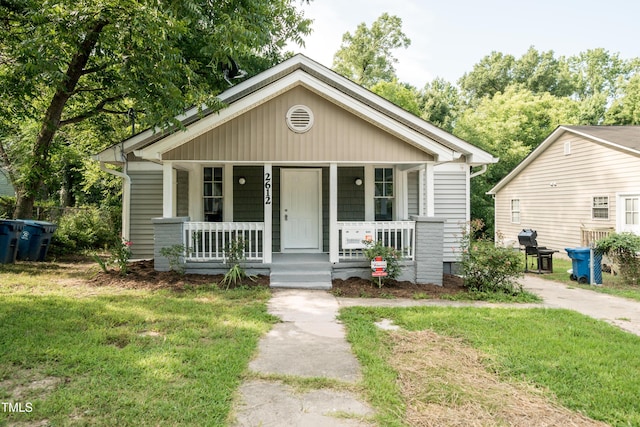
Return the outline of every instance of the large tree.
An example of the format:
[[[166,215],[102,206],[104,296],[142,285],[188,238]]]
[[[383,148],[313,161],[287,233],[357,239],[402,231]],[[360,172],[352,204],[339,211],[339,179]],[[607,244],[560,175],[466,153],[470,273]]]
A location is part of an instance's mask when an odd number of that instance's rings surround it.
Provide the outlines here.
[[[490,166],[486,173],[474,178],[471,183],[471,218],[483,218],[489,229],[493,232],[493,201],[485,193],[509,172],[559,125],[576,122],[579,108],[578,101],[553,96],[548,93],[536,94],[519,85],[511,85],[503,93],[499,93],[490,98],[486,97],[473,109],[468,109],[459,117],[454,130],[455,135],[480,147],[500,158],[500,163]]]
[[[52,149],[69,138],[58,138],[61,130],[102,114],[135,113],[137,121],[144,126],[170,124],[173,117],[194,105],[206,105],[211,108],[219,108],[214,96],[230,84],[223,78],[236,70],[232,57],[251,75],[280,60],[283,48],[288,41],[302,42],[301,36],[308,33],[310,23],[290,0],[0,0],[0,160],[10,169],[16,185],[18,198],[15,217],[32,217],[35,199],[50,171]]]
[[[380,81],[392,82],[396,78],[394,65],[397,61],[393,54],[393,50],[402,47],[407,48],[412,41],[402,32],[402,21],[399,17],[384,13],[368,28],[364,22],[360,24],[353,35],[348,32],[343,35],[341,46],[334,56],[333,69],[340,74],[367,88],[371,87]]]

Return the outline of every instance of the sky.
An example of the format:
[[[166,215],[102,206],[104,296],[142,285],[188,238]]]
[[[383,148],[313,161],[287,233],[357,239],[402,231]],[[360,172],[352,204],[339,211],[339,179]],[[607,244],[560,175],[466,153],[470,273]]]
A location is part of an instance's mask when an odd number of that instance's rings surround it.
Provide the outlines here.
[[[511,0],[312,0],[309,4],[297,2],[307,17],[314,20],[312,33],[305,37],[306,47],[290,46],[289,50],[303,54],[328,67],[332,66],[334,53],[339,50],[344,32],[355,33],[357,26],[364,22],[368,27],[385,12],[402,18],[402,30],[412,41],[407,49],[398,49],[393,54],[398,60],[395,66],[399,80],[421,88],[438,76],[454,84],[484,57],[495,51],[520,57],[532,46],[541,52],[552,50],[556,57],[577,55],[590,49],[603,48],[611,53],[618,53],[622,59],[640,57],[640,2],[633,0],[531,0],[527,1]]]

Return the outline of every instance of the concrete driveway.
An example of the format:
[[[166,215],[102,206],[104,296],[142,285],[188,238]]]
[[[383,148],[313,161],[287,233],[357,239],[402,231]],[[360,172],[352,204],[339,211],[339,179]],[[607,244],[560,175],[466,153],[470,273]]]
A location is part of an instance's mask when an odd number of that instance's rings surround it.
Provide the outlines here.
[[[557,282],[546,280],[541,276],[528,274],[523,280],[524,287],[529,291],[537,294],[543,298],[542,306],[550,308],[561,308],[573,310],[588,316],[610,323],[636,335],[640,335],[640,302],[570,286]]]

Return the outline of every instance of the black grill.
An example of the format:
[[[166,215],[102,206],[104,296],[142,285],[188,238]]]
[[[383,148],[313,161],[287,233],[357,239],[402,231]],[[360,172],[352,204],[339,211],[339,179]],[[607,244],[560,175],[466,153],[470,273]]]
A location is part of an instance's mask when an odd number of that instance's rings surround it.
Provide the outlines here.
[[[525,248],[525,272],[529,272],[529,257],[532,257],[532,267],[535,258],[537,266],[536,273],[553,272],[553,263],[552,259],[553,253],[558,252],[559,251],[538,246],[537,239],[537,231],[530,229],[523,229],[518,235],[519,244]]]

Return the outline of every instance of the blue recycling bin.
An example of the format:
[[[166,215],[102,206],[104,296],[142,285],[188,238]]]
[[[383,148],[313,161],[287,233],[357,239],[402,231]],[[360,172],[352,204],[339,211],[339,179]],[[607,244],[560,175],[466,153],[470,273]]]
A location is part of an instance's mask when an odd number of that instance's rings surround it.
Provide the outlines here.
[[[19,260],[44,261],[51,241],[52,236],[58,225],[45,221],[23,220],[24,226],[19,240],[17,258]]]
[[[591,249],[588,247],[580,247],[576,248],[564,248],[572,261],[572,272],[570,279],[582,284],[587,284],[591,283],[591,263],[593,262],[594,283],[602,284],[602,254],[600,254],[595,251],[593,253],[593,261],[591,258]]]
[[[12,220],[0,220],[0,263],[4,264],[15,262],[17,254],[19,238],[23,230],[24,224],[22,221]]]

